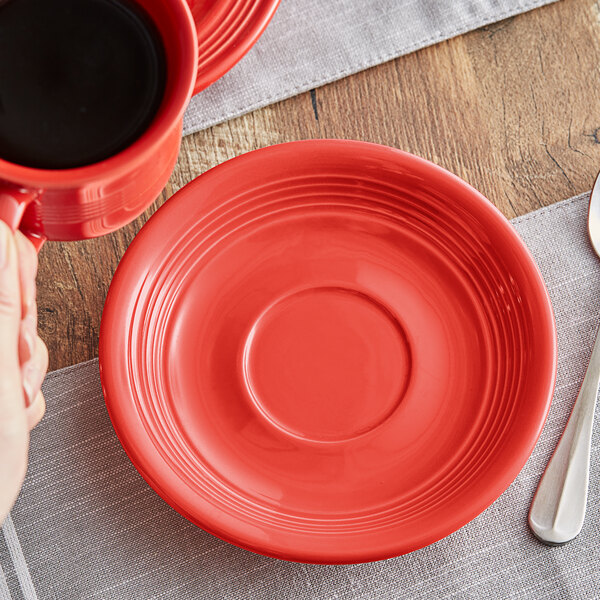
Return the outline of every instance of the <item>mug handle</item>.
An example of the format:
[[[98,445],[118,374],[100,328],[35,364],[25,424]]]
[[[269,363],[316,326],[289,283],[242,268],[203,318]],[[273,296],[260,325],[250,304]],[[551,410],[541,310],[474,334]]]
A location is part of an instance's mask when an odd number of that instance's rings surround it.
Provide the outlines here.
[[[22,188],[0,183],[0,220],[4,221],[11,229],[14,233],[18,230],[27,207],[39,197],[39,191],[35,190],[29,190]],[[46,239],[43,235],[27,231],[23,231],[24,235],[30,240],[38,253]]]

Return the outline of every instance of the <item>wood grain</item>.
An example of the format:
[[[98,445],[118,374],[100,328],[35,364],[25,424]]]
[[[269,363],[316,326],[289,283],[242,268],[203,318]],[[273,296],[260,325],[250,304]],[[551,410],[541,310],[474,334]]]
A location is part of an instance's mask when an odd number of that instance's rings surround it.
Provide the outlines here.
[[[118,261],[137,231],[160,204],[193,178],[224,160],[261,147],[290,140],[327,137],[360,139],[394,146],[428,158],[464,178],[488,197],[509,218],[590,189],[600,162],[600,2],[585,0],[564,0],[420,51],[185,138],[176,168],[164,192],[149,210],[129,226],[104,238],[68,244],[49,243],[41,250],[38,280],[39,327],[50,353],[50,370],[96,357],[102,304]]]

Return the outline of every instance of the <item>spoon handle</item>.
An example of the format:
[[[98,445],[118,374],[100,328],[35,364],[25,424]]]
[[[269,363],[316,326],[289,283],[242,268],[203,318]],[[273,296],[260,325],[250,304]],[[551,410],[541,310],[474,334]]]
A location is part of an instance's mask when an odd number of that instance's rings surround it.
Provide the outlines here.
[[[594,417],[594,411],[600,380],[600,331],[599,329],[586,374],[565,430],[552,456],[540,481],[529,512],[529,526],[537,538],[548,545],[561,545],[575,538],[582,529],[585,515],[588,486],[592,429]]]

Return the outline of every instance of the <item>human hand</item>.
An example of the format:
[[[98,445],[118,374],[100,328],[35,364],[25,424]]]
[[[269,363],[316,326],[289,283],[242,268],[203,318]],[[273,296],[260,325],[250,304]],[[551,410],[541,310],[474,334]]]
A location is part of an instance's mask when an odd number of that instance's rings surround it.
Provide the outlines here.
[[[4,520],[17,497],[26,473],[29,438],[29,432],[41,419],[45,410],[45,401],[40,388],[48,366],[48,356],[46,346],[37,334],[37,308],[35,300],[35,280],[37,272],[37,255],[33,246],[19,231],[14,235],[6,224],[0,220],[0,526]]]

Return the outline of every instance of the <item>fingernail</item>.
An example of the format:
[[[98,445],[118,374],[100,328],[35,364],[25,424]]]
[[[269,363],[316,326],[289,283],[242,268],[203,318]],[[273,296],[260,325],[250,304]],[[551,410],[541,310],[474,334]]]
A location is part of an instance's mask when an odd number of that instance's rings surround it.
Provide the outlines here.
[[[8,263],[9,243],[9,236],[12,235],[8,227],[4,222],[0,222],[0,269],[5,267]]]

